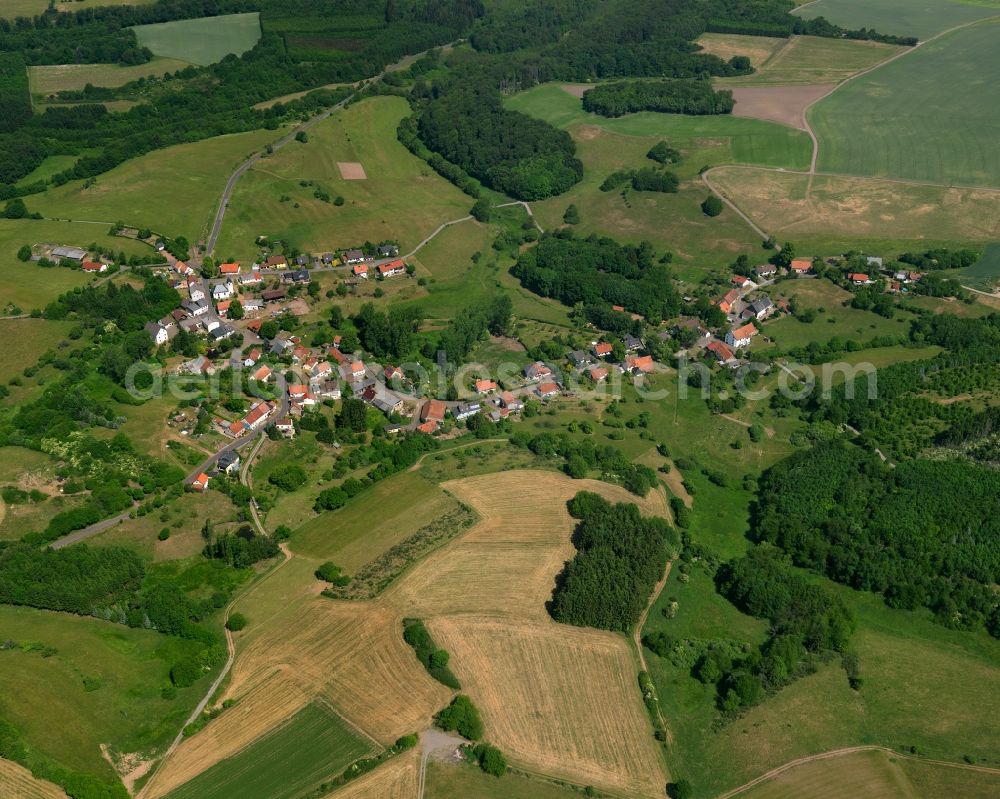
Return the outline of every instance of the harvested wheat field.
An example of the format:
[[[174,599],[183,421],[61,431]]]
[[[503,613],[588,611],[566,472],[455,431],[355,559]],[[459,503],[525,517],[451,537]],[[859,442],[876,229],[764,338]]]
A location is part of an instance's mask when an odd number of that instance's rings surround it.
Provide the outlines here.
[[[553,471],[520,470],[501,474],[491,474],[447,482],[441,486],[460,501],[474,508],[483,519],[463,536],[425,559],[388,592],[387,596],[405,615],[427,616],[458,612],[504,615],[548,621],[544,603],[550,599],[556,575],[575,553],[570,537],[575,523],[566,510],[566,502],[579,491],[592,491],[618,502],[634,502],[645,513],[669,517],[662,491],[651,492],[646,498],[638,498],[621,488],[593,480],[574,480]]]
[[[66,799],[66,794],[57,786],[49,782],[34,778],[30,771],[11,761],[0,759],[0,795],[5,799]]]
[[[837,84],[809,85],[765,87],[745,87],[731,88],[735,103],[732,116],[751,118],[772,121],[802,130],[808,130],[805,121],[805,110],[813,103],[833,90]]]
[[[372,772],[327,795],[323,799],[415,799],[417,792],[420,752],[418,746],[380,766]]]
[[[366,180],[367,176],[362,164],[357,162],[337,162],[337,165],[343,179],[348,180]]]
[[[429,677],[401,637],[401,619],[386,608],[364,603],[340,603],[321,597],[314,597],[288,606],[285,613],[275,615],[237,657],[225,697],[236,700],[236,705],[182,743],[151,781],[146,795],[151,799],[161,796],[222,760],[233,755],[292,716],[314,698],[324,699],[357,733],[383,744],[430,725],[432,714],[446,704],[451,693]]]
[[[636,682],[637,669],[625,640],[615,634],[545,622],[519,622],[469,614],[431,618],[428,623],[437,644],[450,651],[452,668],[482,713],[487,739],[499,746],[512,761],[527,769],[608,790],[661,797],[666,778]]]

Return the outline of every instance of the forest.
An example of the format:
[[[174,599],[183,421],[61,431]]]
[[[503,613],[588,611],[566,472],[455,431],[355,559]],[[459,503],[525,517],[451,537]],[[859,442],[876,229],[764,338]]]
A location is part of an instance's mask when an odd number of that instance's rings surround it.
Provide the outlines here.
[[[624,81],[602,84],[586,91],[583,95],[582,101],[584,110],[608,117],[617,117],[630,113],[645,111],[699,115],[728,114],[733,110],[734,103],[732,92],[728,90],[714,91],[710,82],[694,80],[664,80],[660,81]]]
[[[592,492],[579,492],[568,504],[569,513],[579,521],[573,535],[573,543],[578,552],[557,578],[550,609],[552,617],[558,622],[623,632],[628,632],[635,626],[656,584],[663,575],[670,549],[679,546],[679,539],[674,529],[664,519],[642,516],[636,506],[623,503],[613,505]]]
[[[0,53],[0,133],[6,133],[15,130],[31,118],[32,110],[26,67],[23,57],[17,53]]]
[[[986,628],[1000,638],[1000,602],[993,587],[1000,581],[1000,473],[966,461],[917,459],[902,461],[890,469],[874,453],[836,439],[791,456],[763,473],[752,523],[753,537],[787,551],[795,564],[815,571],[856,589],[880,593],[890,607],[908,609],[929,608],[941,624],[958,629]]]
[[[521,254],[511,271],[524,287],[544,297],[552,297],[571,307],[581,303],[585,306],[622,306],[628,311],[642,315],[652,325],[679,313],[680,299],[672,283],[670,271],[665,264],[656,260],[652,246],[648,242],[637,245],[622,245],[609,238],[576,238],[570,230],[563,229],[543,236],[537,246]]]

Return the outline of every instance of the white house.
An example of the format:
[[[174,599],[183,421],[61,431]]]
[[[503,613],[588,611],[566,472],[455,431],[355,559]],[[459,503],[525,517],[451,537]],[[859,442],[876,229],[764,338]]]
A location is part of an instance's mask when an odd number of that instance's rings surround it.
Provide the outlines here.
[[[759,332],[751,322],[738,328],[733,329],[727,332],[725,341],[730,347],[741,348],[749,345],[753,336]]]
[[[169,339],[169,335],[166,327],[157,322],[150,322],[145,325],[144,329],[150,336],[153,340],[155,346],[160,346],[166,343]]]

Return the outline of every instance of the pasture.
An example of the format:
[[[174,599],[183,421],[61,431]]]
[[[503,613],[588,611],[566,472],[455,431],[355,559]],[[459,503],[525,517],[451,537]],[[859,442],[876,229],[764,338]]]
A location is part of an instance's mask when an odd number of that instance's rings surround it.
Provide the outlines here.
[[[280,136],[280,131],[262,130],[222,136],[167,148],[130,160],[99,176],[93,185],[85,188],[85,181],[73,181],[29,198],[29,208],[50,217],[75,218],[84,213],[88,219],[101,221],[101,225],[76,226],[86,232],[77,239],[63,243],[89,242],[105,232],[110,224],[120,220],[138,227],[145,226],[169,236],[183,235],[193,243],[206,232],[229,175],[248,156]],[[131,245],[148,249],[143,245],[121,238],[114,238],[114,249]],[[5,250],[0,232],[0,255],[5,257]],[[1,230],[10,222],[0,221]],[[25,222],[29,226],[39,223]]]
[[[148,754],[169,742],[205,688],[204,681],[179,691],[175,700],[163,700],[159,690],[168,683],[168,669],[173,660],[193,647],[190,642],[91,618],[11,606],[0,606],[0,627],[4,639],[56,647],[57,653],[49,657],[19,646],[0,653],[0,680],[4,684],[0,713],[17,727],[31,748],[73,770],[88,771],[109,780],[115,774],[99,748],[104,743],[114,754],[136,752]],[[84,677],[97,680],[97,690],[86,690]]]
[[[977,189],[961,189],[900,184],[884,180],[816,175],[810,181],[809,176],[739,167],[721,167],[711,172],[711,182],[768,233],[783,241],[793,241],[799,251],[826,255],[856,249],[886,253],[938,246],[965,246],[970,242],[995,241],[997,227],[1000,223],[1000,206],[995,192]]]
[[[11,761],[0,759],[0,794],[8,799],[66,799],[66,794],[58,786],[44,780],[34,778],[29,770]]]
[[[52,95],[60,91],[80,91],[88,84],[99,87],[118,87],[135,80],[152,76],[161,77],[165,74],[177,71],[189,66],[188,62],[176,59],[157,57],[144,64],[129,66],[114,64],[76,64],[33,66],[28,68],[30,90],[33,94]]]
[[[64,221],[23,219],[19,220],[0,219],[0,279],[4,288],[0,295],[0,313],[10,313],[9,305],[17,306],[25,314],[36,308],[40,309],[64,292],[86,284],[93,279],[80,270],[57,266],[41,268],[35,261],[21,262],[16,256],[21,246],[43,243],[87,247],[92,243],[131,255],[151,253],[147,246],[131,240],[108,235],[108,226],[104,224],[73,223]],[[28,201],[30,211],[40,210],[42,195],[33,195]]]
[[[247,796],[265,796],[269,799],[295,799],[337,774],[353,761],[371,751],[370,742],[359,737],[332,712],[320,704],[309,704],[294,715],[289,721],[230,758],[219,763],[170,793],[167,799],[240,799]]]
[[[179,60],[202,66],[217,62],[229,54],[241,55],[255,46],[261,35],[259,13],[254,12],[192,19],[181,19],[168,22],[135,26],[134,30],[140,45],[148,48],[157,56]]]
[[[67,333],[72,327],[71,323],[37,319],[0,319],[0,339],[5,343],[0,355],[0,382],[6,382],[18,375],[26,368],[35,364],[40,356],[49,349],[64,341]]]
[[[984,100],[984,89],[1000,80],[1000,48],[996,47],[1000,24],[991,22],[956,31],[842,87],[810,109],[809,118],[820,143],[818,169],[830,172],[925,181],[943,185],[1000,187],[1000,154],[994,146],[992,133],[1000,122],[1000,109]]]
[[[29,186],[40,181],[46,181],[56,174],[70,168],[77,162],[79,156],[59,155],[46,157],[39,166],[27,175],[18,181],[15,185],[19,187]]]
[[[900,761],[903,770],[920,795],[926,799],[946,795],[960,796],[964,799],[993,799],[1000,791],[1000,774],[993,774],[965,768],[960,765],[952,767],[922,762],[908,758]]]
[[[750,75],[716,80],[719,88],[731,88],[745,86],[837,83],[902,51],[903,47],[869,41],[825,38],[809,36],[793,36],[787,39],[776,39],[724,34],[704,34],[698,41],[706,51],[727,58],[737,55],[747,55],[757,71]]]
[[[255,165],[240,181],[233,194],[217,247],[218,253],[244,260],[256,255],[255,239],[263,234],[306,251],[320,252],[370,241],[399,240],[403,254],[411,250],[443,222],[465,216],[473,202],[407,150],[396,139],[397,122],[410,111],[404,99],[393,97],[377,97],[352,105],[309,129],[307,143],[293,142]],[[367,180],[344,180],[337,162],[362,163]],[[346,201],[341,207],[314,197],[319,188],[334,198],[341,195]],[[313,181],[313,185],[301,185],[302,181]]]
[[[869,0],[861,4],[855,0],[818,0],[794,12],[807,19],[822,16],[835,24],[851,29],[870,28],[883,33],[927,39],[954,26],[995,15],[998,11],[986,2],[980,4],[974,3],[952,2],[948,0]]]

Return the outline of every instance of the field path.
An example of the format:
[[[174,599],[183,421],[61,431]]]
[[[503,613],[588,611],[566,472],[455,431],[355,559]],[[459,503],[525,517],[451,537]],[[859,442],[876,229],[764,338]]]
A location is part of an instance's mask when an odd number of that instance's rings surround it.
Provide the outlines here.
[[[432,757],[439,760],[444,760],[467,741],[461,738],[431,727],[421,734],[421,754],[417,790],[417,799],[423,799],[425,788],[427,762]]]
[[[921,763],[974,771],[994,775],[1000,777],[1000,769],[989,767],[924,758],[900,753],[886,747],[875,745],[861,745],[852,747],[847,747],[798,758],[768,771],[740,786],[717,796],[716,799],[731,799],[766,781],[800,765],[821,760],[834,758],[860,752],[879,751],[884,752],[894,757]]]
[[[645,673],[649,671],[641,640],[642,632],[650,612],[663,590],[669,577],[674,560],[669,560],[666,565],[663,575],[656,585],[633,631],[632,637],[641,668]],[[667,741],[672,743],[673,737],[657,702],[657,715],[659,723],[662,729],[667,731]]]

